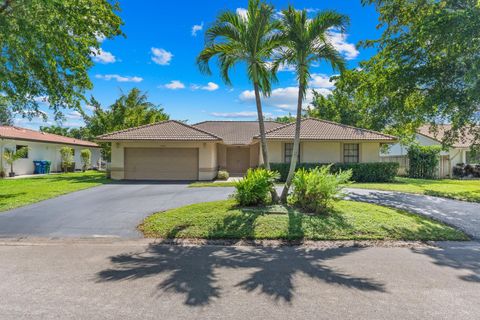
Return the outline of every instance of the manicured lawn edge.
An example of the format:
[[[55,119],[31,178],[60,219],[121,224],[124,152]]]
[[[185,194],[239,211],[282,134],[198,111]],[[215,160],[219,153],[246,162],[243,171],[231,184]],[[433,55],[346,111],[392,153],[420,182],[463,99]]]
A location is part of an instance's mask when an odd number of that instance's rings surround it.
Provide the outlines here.
[[[146,218],[138,228],[146,237],[168,239],[178,239],[271,240],[294,241],[302,240],[344,241],[348,240],[367,241],[391,240],[422,241],[438,241],[443,240],[458,241],[469,240],[468,236],[461,231],[440,222],[415,214],[399,210],[371,204],[351,201],[340,201],[335,207],[335,212],[325,216],[311,216],[302,214],[295,210],[290,209],[288,214],[263,214],[259,212],[244,211],[236,206],[234,200],[220,201],[196,204],[156,213]]]

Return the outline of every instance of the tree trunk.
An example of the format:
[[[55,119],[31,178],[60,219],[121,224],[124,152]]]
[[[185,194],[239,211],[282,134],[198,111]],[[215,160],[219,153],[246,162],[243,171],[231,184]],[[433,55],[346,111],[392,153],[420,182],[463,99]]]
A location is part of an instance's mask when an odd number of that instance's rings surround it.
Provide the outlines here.
[[[265,129],[264,121],[259,88],[258,83],[254,82],[254,89],[258,118],[260,135],[262,155],[265,168],[270,171],[270,166],[268,154],[268,149],[266,140]],[[271,192],[272,202],[277,203],[278,201],[278,195],[275,188]]]
[[[297,111],[295,127],[295,132],[293,148],[292,156],[288,175],[281,195],[281,199],[280,199],[282,203],[286,203],[287,201],[288,194],[294,175],[297,163],[298,156],[299,152],[300,139],[301,123],[302,110],[303,94],[304,85],[301,83],[299,83],[299,89],[297,105]]]

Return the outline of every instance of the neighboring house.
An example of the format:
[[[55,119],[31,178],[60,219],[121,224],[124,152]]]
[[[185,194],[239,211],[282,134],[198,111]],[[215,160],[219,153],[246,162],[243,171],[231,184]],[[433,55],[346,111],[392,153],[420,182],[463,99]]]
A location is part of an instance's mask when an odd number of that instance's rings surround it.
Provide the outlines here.
[[[463,163],[476,162],[470,154],[470,150],[474,140],[473,136],[466,134],[460,138],[447,150],[441,150],[440,157],[438,177],[448,177],[452,175],[453,168],[456,164]],[[415,140],[419,145],[426,146],[430,146],[434,145],[441,146],[445,133],[451,129],[451,125],[438,125],[436,131],[432,131],[428,125],[424,125],[419,128],[415,136]],[[408,146],[399,143],[392,145],[386,153],[382,153],[381,156],[383,161],[394,161],[400,163],[400,174],[406,174],[408,163],[407,155],[408,151]]]
[[[207,121],[191,125],[172,120],[157,123],[115,132],[97,137],[99,141],[112,143],[111,162],[111,178],[116,179],[143,180],[211,180],[215,178],[219,169],[225,169],[233,175],[243,175],[248,168],[256,167],[263,162],[260,150],[258,121]],[[379,152],[381,144],[397,142],[395,137],[377,132],[320,120],[307,118],[302,120],[301,133],[300,162],[328,163],[341,162],[380,162]],[[292,152],[295,123],[287,124],[265,121],[270,162],[290,162]]]
[[[100,147],[95,143],[48,133],[41,132],[14,126],[0,126],[0,153],[2,156],[5,149],[10,149],[17,150],[24,146],[28,147],[28,155],[23,159],[17,160],[14,164],[14,170],[17,175],[33,174],[34,170],[34,165],[33,161],[42,160],[51,161],[51,172],[57,172],[61,171],[61,162],[60,149],[65,146],[71,147],[74,151],[74,156],[75,168],[79,170],[82,166],[80,155],[81,149],[90,149],[92,156],[91,163],[93,167],[97,167],[101,159]],[[2,158],[1,164],[6,172],[10,170]]]

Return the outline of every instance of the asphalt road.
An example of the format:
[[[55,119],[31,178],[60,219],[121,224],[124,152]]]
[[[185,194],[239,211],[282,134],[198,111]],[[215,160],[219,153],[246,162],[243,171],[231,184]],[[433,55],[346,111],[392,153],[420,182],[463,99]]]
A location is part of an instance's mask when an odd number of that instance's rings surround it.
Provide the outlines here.
[[[99,239],[80,242],[35,242],[31,244],[12,242],[0,243],[0,319],[423,319],[478,319],[480,314],[480,244],[475,242],[442,244],[443,248],[423,247],[406,248],[358,247],[334,248],[329,249],[290,247],[228,247],[218,246],[184,247],[149,243],[144,240],[108,242]]]

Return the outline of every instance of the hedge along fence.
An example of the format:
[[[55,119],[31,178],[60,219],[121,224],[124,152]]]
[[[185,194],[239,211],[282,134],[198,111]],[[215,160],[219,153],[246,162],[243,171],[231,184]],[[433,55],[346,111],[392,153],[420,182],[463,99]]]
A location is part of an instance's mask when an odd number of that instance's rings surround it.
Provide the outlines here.
[[[441,149],[441,146],[425,146],[411,145],[408,150],[408,155],[409,163],[408,176],[412,178],[416,178],[433,179],[437,177],[439,161],[439,157]]]
[[[330,169],[331,173],[337,173],[340,171],[352,170],[352,180],[356,182],[389,182],[394,180],[399,168],[399,164],[395,162],[376,162],[372,163],[333,163]],[[285,181],[288,174],[290,163],[270,163],[271,170],[279,172],[280,176],[280,181]],[[299,163],[296,167],[297,171],[299,168],[310,169],[330,165],[325,163]]]

